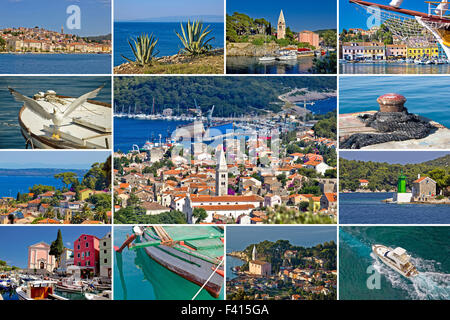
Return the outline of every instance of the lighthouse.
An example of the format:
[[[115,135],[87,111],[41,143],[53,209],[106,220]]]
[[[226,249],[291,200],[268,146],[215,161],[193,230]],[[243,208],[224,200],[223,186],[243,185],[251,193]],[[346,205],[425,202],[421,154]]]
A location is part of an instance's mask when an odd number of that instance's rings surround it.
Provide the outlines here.
[[[407,203],[411,202],[412,194],[411,192],[407,192],[406,189],[406,177],[403,172],[403,170],[402,169],[398,177],[397,186],[397,191],[394,195],[393,198],[393,202],[400,203]]]

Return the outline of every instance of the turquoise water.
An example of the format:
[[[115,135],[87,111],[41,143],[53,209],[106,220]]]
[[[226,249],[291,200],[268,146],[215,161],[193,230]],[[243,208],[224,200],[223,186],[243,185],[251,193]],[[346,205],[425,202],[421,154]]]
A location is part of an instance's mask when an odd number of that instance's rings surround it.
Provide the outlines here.
[[[379,110],[379,105],[376,100],[381,95],[392,92],[398,93],[404,95],[407,100],[405,105],[409,112],[418,114],[436,121],[450,128],[450,121],[449,104],[450,92],[448,89],[450,85],[450,77],[445,76],[441,77],[414,77],[408,76],[404,77],[388,76],[374,76],[346,77],[344,76],[340,78],[340,98],[339,102],[340,113],[350,113],[371,110]]]
[[[378,62],[376,63],[340,63],[339,68],[340,74],[450,74],[450,64],[432,65],[421,65],[402,63],[394,63]]]
[[[404,227],[340,227],[339,236],[339,298],[345,300],[407,300],[411,299],[418,300],[450,300],[450,259],[449,261],[450,248],[448,244],[450,240],[450,227]],[[411,261],[421,274],[412,279],[407,279],[377,260],[371,252],[372,244],[381,244],[392,247],[403,247],[412,256]],[[371,266],[380,273],[380,289],[368,289],[366,283],[369,276],[374,272],[367,273],[367,268]]]
[[[15,89],[25,95],[31,97],[35,94],[40,91],[54,90],[58,94],[77,97],[94,89],[105,83],[105,86],[99,93],[95,100],[111,104],[111,78],[98,76],[88,77],[16,77],[8,76],[0,78],[0,149],[25,149],[25,140],[22,136],[18,122],[18,114],[23,104],[15,101],[8,90],[8,87]]]
[[[132,250],[124,249],[121,254],[115,252],[114,277],[114,300],[191,300],[200,288],[200,287],[168,270],[147,256],[143,249],[137,250]],[[132,234],[132,227],[114,227],[114,245],[120,247],[126,239],[126,234]],[[216,300],[206,291],[202,290],[195,300]],[[218,300],[224,300],[224,288],[223,288]]]
[[[340,193],[339,204],[339,222],[342,224],[446,224],[450,223],[450,217],[449,215],[450,205],[413,204],[406,204],[384,203],[383,200],[393,197],[393,193]]]
[[[168,22],[114,22],[114,65],[117,66],[123,63],[128,62],[120,55],[123,55],[131,59],[133,58],[133,54],[129,45],[128,42],[132,37],[134,39],[143,33],[152,34],[159,40],[155,49],[159,51],[158,57],[177,54],[183,45],[175,32],[176,31],[181,34],[181,30],[180,23]],[[212,30],[208,37],[215,37],[207,44],[211,44],[213,48],[224,48],[224,23],[214,23],[204,22],[204,27],[210,25],[209,30]],[[185,23],[183,23],[183,27],[185,28]]]
[[[111,74],[111,54],[30,54],[0,54],[0,74]]]

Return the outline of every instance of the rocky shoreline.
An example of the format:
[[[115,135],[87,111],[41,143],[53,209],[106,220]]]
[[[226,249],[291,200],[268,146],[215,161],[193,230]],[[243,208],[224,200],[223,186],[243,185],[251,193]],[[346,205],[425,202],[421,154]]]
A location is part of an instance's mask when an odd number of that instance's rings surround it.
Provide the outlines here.
[[[124,63],[118,66],[114,67],[114,74],[133,74],[152,73],[151,70],[155,65],[163,66],[180,65],[191,65],[200,63],[207,64],[208,62],[207,60],[215,57],[219,57],[224,55],[224,48],[212,50],[206,54],[199,56],[190,56],[178,53],[178,54],[156,58],[151,66],[145,67],[141,67],[137,66],[130,62]]]
[[[231,57],[234,56],[245,56],[256,57],[268,55],[274,55],[280,48],[279,44],[273,43],[266,43],[262,45],[254,45],[248,42],[242,43],[233,43],[227,42],[227,56]]]
[[[284,94],[277,97],[284,102],[292,103],[296,103],[306,101],[314,101],[323,100],[331,98],[337,97],[337,91],[324,92],[314,91],[310,91],[306,88],[296,88]]]
[[[241,260],[245,262],[248,262],[248,258],[246,254],[244,252],[238,251],[232,251],[234,252],[227,253],[227,255]]]

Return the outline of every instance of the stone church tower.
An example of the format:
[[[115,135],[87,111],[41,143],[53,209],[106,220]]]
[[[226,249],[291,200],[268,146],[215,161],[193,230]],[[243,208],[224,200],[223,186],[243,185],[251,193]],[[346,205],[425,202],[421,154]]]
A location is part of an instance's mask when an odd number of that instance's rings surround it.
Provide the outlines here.
[[[216,195],[218,196],[227,195],[228,193],[228,170],[227,163],[225,157],[225,153],[222,146],[220,146],[220,154],[218,157],[218,159],[216,167]]]
[[[286,25],[283,13],[282,9],[278,20],[277,33],[277,39],[283,39],[285,38],[286,30]]]

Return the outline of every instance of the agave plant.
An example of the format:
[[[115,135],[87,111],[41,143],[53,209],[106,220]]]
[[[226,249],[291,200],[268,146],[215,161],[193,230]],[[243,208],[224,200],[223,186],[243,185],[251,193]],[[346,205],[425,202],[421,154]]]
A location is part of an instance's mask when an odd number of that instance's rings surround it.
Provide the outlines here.
[[[154,50],[158,41],[153,35],[153,32],[150,36],[143,34],[137,37],[136,40],[132,39],[127,41],[129,44],[135,57],[134,61],[122,55],[123,58],[132,63],[135,63],[141,66],[151,65],[152,59],[160,52]],[[135,45],[130,41],[133,40],[134,44]]]
[[[175,32],[181,41],[184,47],[180,50],[186,54],[195,55],[199,55],[207,52],[211,49],[211,45],[207,43],[215,38],[213,37],[206,40],[206,36],[213,30],[208,30],[209,25],[205,28],[203,28],[203,23],[195,19],[191,24],[189,20],[186,25],[186,33],[183,27],[182,23],[180,23],[182,33],[182,37],[178,32]]]

